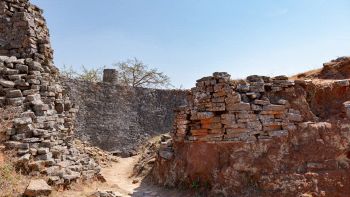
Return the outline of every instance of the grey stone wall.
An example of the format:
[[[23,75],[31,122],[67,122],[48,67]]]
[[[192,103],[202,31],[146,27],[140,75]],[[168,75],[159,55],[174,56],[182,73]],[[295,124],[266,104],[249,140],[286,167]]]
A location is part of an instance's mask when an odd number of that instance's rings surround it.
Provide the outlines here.
[[[75,80],[66,79],[64,83],[68,94],[70,98],[79,108],[76,120],[76,129],[75,133],[79,139],[85,140],[105,150],[112,151],[120,151],[124,154],[128,154],[137,148],[142,141],[147,138],[154,135],[171,131],[173,125],[174,113],[174,109],[182,105],[187,104],[187,99],[189,96],[189,91],[181,90],[163,90],[127,87],[109,84],[110,83],[93,83]]]
[[[27,0],[0,0],[0,108],[9,109],[14,108],[19,109],[18,116],[14,118],[12,127],[6,129],[5,146],[17,153],[16,163],[21,170],[35,176],[46,175],[50,185],[66,185],[79,178],[90,179],[99,174],[100,168],[96,162],[83,150],[76,145],[72,137],[74,130],[73,126],[76,110],[64,93],[58,77],[58,70],[53,64],[53,51],[50,45],[49,33],[41,10]]]

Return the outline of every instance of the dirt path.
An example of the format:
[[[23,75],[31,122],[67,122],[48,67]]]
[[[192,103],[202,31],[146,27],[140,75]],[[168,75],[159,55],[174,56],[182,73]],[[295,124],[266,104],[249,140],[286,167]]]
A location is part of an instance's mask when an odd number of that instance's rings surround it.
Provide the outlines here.
[[[129,177],[132,173],[133,167],[136,163],[139,157],[137,155],[133,157],[125,158],[121,159],[111,167],[103,169],[102,172],[103,175],[107,181],[108,184],[113,186],[113,188],[116,188],[119,193],[124,196],[143,197],[181,197],[186,196],[181,192],[164,188],[150,184],[142,180],[138,180],[138,182],[134,183],[132,182],[136,179]]]
[[[142,180],[138,180],[138,182],[134,183],[135,178],[130,177],[132,173],[133,167],[138,159],[138,155],[133,157],[125,158],[120,158],[117,162],[112,164],[112,166],[108,167],[102,169],[102,175],[105,177],[106,181],[105,183],[93,183],[86,185],[77,185],[73,186],[71,190],[69,190],[62,192],[55,192],[52,196],[68,197],[75,196],[88,196],[92,194],[97,191],[111,191],[115,192],[119,196],[126,197],[130,196],[135,197],[185,197],[186,195],[181,192],[175,190],[171,190],[150,184]]]

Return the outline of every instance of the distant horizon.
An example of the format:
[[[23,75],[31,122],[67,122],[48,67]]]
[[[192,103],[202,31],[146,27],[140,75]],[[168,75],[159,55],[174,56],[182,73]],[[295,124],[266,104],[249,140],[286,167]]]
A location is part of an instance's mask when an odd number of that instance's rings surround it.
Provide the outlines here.
[[[270,0],[262,2],[257,0],[249,1],[239,1],[221,0],[213,2],[209,0],[196,1],[192,0],[166,1],[128,0],[130,1],[116,0],[92,1],[88,2],[80,0],[71,1],[65,0],[30,0],[43,10],[50,32],[55,64],[60,70],[64,65],[76,67],[83,65],[89,68],[104,66],[111,68],[112,64],[135,57],[169,76],[173,85],[178,89],[181,85],[187,89],[193,87],[197,79],[210,75],[214,72],[227,72],[235,79],[244,78],[250,75],[261,75],[270,76],[285,75],[290,76],[310,70],[321,68],[322,64],[338,57],[350,55],[350,28],[347,24],[350,18],[350,1],[342,0],[329,1],[323,0],[288,0],[281,2]]]

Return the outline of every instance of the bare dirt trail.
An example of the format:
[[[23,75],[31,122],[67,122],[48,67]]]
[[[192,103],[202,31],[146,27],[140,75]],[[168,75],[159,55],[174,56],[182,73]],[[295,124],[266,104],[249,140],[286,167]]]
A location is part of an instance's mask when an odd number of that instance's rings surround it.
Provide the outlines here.
[[[124,158],[120,159],[118,163],[113,163],[112,167],[106,168],[102,170],[102,174],[106,179],[108,184],[113,186],[113,188],[116,188],[119,193],[124,196],[143,197],[183,197],[187,195],[179,191],[168,189],[154,185],[143,180],[139,180],[135,183],[132,182],[136,179],[131,177],[130,177],[133,171],[133,168],[140,156],[133,156],[135,157]]]
[[[134,166],[138,160],[139,156],[133,156],[135,157],[123,158],[119,158],[117,162],[113,163],[110,167],[106,167],[102,169],[102,174],[107,181],[104,183],[96,183],[96,182],[84,185],[78,184],[73,186],[71,190],[64,191],[59,192],[55,192],[52,196],[69,197],[78,197],[88,196],[92,194],[97,191],[111,191],[116,192],[117,196],[128,197],[130,196],[135,197],[186,197],[187,195],[180,191],[167,189],[167,188],[160,187],[139,179],[137,183],[133,183],[135,178],[131,177],[132,172]]]

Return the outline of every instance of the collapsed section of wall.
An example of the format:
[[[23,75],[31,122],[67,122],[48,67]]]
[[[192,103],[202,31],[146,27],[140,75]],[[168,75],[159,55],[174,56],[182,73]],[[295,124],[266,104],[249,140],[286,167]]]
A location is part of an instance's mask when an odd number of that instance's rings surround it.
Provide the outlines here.
[[[169,132],[172,128],[174,117],[174,109],[182,105],[186,105],[189,95],[189,91],[181,90],[165,90],[127,87],[118,85],[114,85],[111,83],[92,83],[84,81],[66,79],[65,82],[65,88],[73,101],[80,108],[76,120],[76,136],[81,139],[106,150],[119,152],[123,156],[128,156],[136,152],[139,145],[146,139],[157,134]]]
[[[284,76],[273,77],[249,76],[246,80],[232,81],[227,73],[214,73],[213,76],[203,78],[197,81],[196,87],[192,89],[193,99],[190,105],[179,108],[171,140],[162,143],[155,166],[152,173],[154,179],[160,184],[170,186],[187,186],[205,190],[214,196],[296,196],[300,195],[325,196],[348,196],[350,192],[350,136],[349,119],[345,117],[337,120],[326,122],[319,122],[320,118],[315,116],[308,104],[315,98],[306,91],[313,82],[304,80],[292,81]],[[349,80],[338,80],[332,82],[332,86],[338,89],[346,90],[349,86]],[[340,115],[345,104],[337,111]]]

